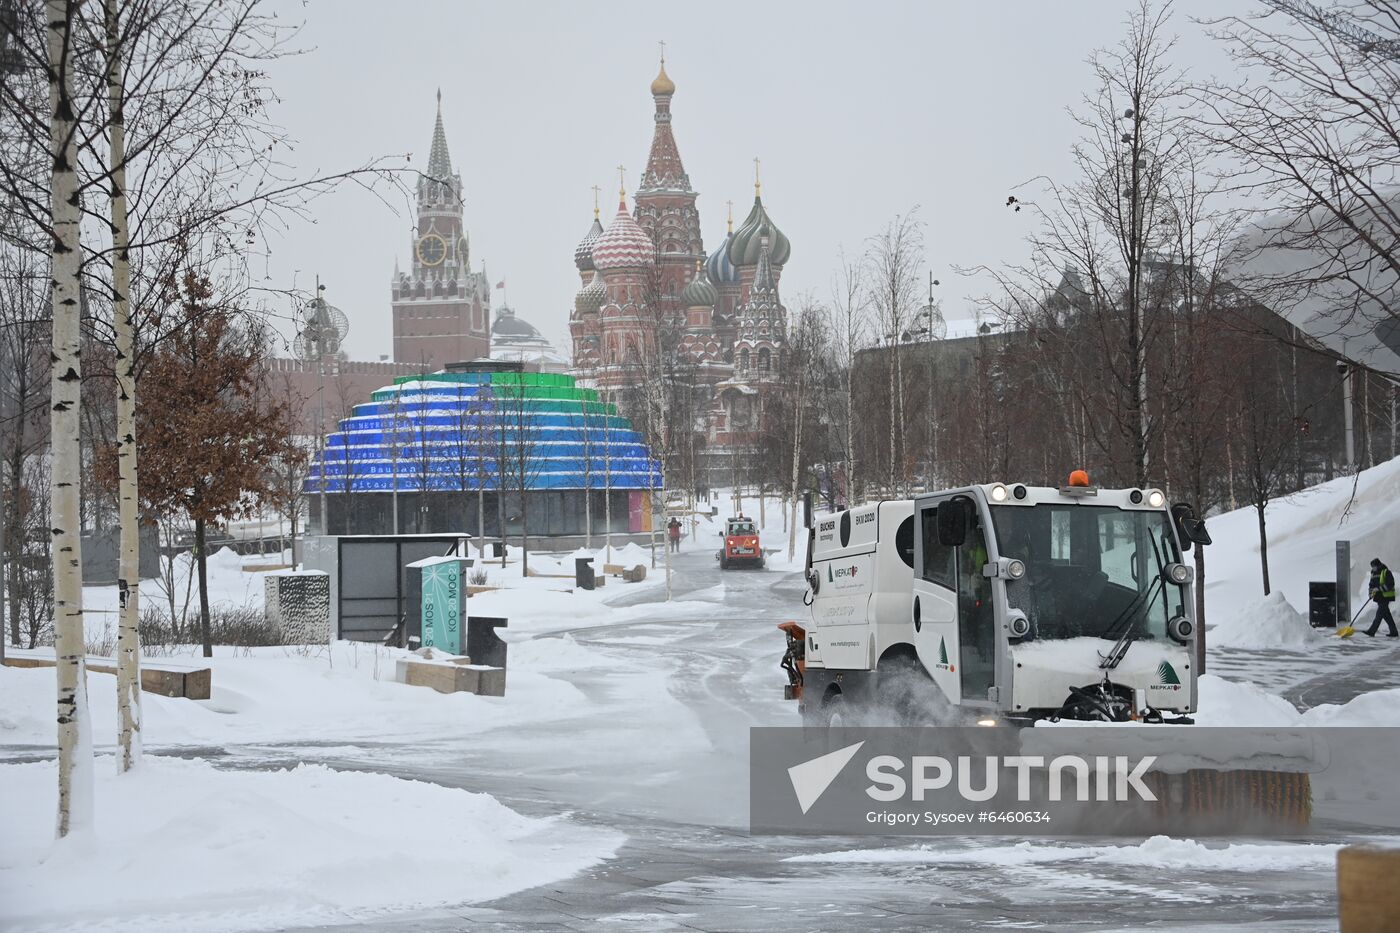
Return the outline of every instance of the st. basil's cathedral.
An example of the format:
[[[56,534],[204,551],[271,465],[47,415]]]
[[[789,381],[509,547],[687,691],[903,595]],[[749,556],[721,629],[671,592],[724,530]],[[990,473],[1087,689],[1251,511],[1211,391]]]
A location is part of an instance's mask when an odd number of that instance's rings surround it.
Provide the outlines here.
[[[574,261],[582,279],[570,318],[575,373],[606,393],[620,393],[664,374],[658,362],[665,354],[673,361],[668,377],[684,379],[708,396],[694,429],[703,436],[704,460],[716,480],[723,481],[734,455],[752,452],[758,444],[765,401],[780,382],[787,362],[786,313],[779,296],[779,280],[790,255],[790,243],[766,212],[756,171],[753,208],[736,231],[730,216],[726,238],[712,254],[704,251],[697,197],[681,159],[672,128],[671,102],[677,87],[666,73],[664,57],[652,87],[655,129],[646,167],[629,213],[623,187],[616,215],[605,229],[596,213],[591,227],[574,252]]]

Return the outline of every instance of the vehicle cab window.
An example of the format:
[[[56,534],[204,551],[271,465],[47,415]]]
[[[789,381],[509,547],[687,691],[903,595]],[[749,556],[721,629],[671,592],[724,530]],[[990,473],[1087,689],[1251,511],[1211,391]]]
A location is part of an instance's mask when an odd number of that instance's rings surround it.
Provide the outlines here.
[[[939,544],[937,527],[937,506],[929,506],[921,510],[920,527],[922,550],[922,565],[919,570],[922,580],[956,591],[955,549]]]

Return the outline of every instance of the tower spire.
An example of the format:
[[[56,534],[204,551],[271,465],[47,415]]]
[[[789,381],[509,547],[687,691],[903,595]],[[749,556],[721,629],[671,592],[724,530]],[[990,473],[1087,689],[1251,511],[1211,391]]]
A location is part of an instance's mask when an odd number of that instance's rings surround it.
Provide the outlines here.
[[[600,212],[599,203],[599,195],[601,190],[598,185],[594,185],[591,190],[593,191],[594,199],[594,216],[596,221],[599,217]]]
[[[451,175],[451,166],[445,134],[441,106],[441,92],[440,87],[437,91],[437,110],[434,129],[427,170],[427,174],[435,180],[446,181]]]
[[[727,225],[728,231],[731,235],[733,232],[733,201],[729,199],[726,203],[728,210]]]
[[[619,175],[619,186],[620,206],[625,209],[625,198],[626,194],[625,187],[625,167],[620,164],[617,168]]]
[[[672,130],[671,102],[675,91],[675,84],[666,73],[663,42],[660,69],[650,88],[655,104],[654,118],[655,128],[646,166],[639,185],[639,193],[651,191],[691,193],[690,181],[685,171]]]
[[[756,156],[753,160],[755,171],[755,181],[754,185],[756,198],[761,196],[760,163],[760,159]]]

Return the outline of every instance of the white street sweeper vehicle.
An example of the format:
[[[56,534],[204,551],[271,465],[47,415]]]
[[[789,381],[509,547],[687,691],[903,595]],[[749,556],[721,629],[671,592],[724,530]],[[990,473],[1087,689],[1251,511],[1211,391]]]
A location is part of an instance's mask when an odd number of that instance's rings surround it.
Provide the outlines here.
[[[1196,708],[1197,663],[1192,568],[1183,562],[1183,551],[1210,543],[1203,524],[1184,503],[1169,508],[1159,489],[1096,489],[1080,470],[1060,489],[991,482],[814,516],[809,522],[808,583],[809,624],[786,623],[788,696],[799,700],[805,722],[1026,723],[1041,719],[1187,722]]]

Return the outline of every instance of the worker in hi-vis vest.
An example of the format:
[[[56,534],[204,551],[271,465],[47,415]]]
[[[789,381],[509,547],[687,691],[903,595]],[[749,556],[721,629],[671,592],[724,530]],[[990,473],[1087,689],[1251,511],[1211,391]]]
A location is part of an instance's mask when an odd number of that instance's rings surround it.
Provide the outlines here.
[[[1369,636],[1375,636],[1383,620],[1388,626],[1388,637],[1400,637],[1395,620],[1391,613],[1390,604],[1395,597],[1395,581],[1392,571],[1377,557],[1371,561],[1371,576],[1369,584],[1370,597],[1374,600],[1377,606],[1376,616],[1370,628],[1364,632]]]

